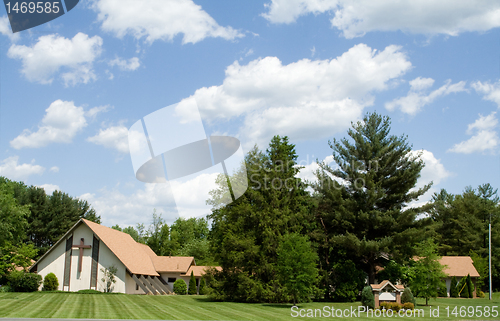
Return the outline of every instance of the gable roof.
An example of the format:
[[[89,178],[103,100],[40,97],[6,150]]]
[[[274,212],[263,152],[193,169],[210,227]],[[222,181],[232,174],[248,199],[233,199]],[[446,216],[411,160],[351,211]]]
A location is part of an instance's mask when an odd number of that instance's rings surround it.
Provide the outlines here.
[[[85,224],[108,248],[125,266],[132,274],[138,274],[155,276],[159,276],[160,272],[167,272],[180,273],[183,275],[190,274],[193,266],[196,276],[201,276],[204,270],[212,267],[196,267],[196,263],[194,257],[167,256],[157,256],[153,250],[148,245],[136,242],[129,234],[104,226],[82,218],[55,243],[41,258],[30,267],[30,271],[50,252],[60,243],[66,239],[80,224]],[[220,269],[220,267],[215,268]]]
[[[451,277],[454,276],[463,277],[468,275],[469,273],[471,277],[478,277],[480,276],[473,264],[473,262],[470,256],[443,256],[440,261],[440,264],[447,266],[442,270]]]
[[[385,280],[378,284],[370,284],[372,290],[376,291],[380,291],[388,285],[394,289],[395,290],[400,291],[404,290],[404,286],[402,285],[396,285],[392,284],[389,280]]]
[[[89,221],[85,219],[80,220],[87,225],[96,235],[126,267],[132,274],[140,274],[145,275],[158,276],[150,256],[146,252],[141,244],[136,242],[129,234]],[[148,247],[151,252],[153,251]]]

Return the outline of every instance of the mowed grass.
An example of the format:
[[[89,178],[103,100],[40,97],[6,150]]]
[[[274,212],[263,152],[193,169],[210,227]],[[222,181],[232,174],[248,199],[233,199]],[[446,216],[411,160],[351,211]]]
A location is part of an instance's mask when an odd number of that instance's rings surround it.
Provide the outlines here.
[[[202,296],[156,296],[113,294],[44,293],[42,293],[0,293],[0,317],[15,318],[78,318],[101,319],[150,319],[189,320],[290,320],[303,319],[299,317],[292,317],[291,304],[251,304],[227,302],[213,302]],[[446,306],[451,313],[454,307],[469,306],[497,306],[500,310],[500,293],[495,293],[494,300],[482,299],[447,299],[443,298],[429,301],[432,307],[423,307],[424,301],[419,299],[417,308],[424,310],[424,317],[413,317],[408,319],[429,320],[500,320],[500,316],[487,318],[474,316],[456,317],[452,315],[446,316]],[[326,306],[336,309],[357,309],[360,302],[350,303],[314,303],[299,304],[299,309],[303,309],[303,315],[308,313],[308,309],[322,309]],[[341,317],[346,320],[368,320],[393,319],[397,316],[389,318],[367,316],[365,312],[349,318]],[[438,308],[440,313],[438,318],[430,316],[430,309]],[[315,317],[307,317],[308,320],[325,320],[326,316],[320,317],[317,310]]]

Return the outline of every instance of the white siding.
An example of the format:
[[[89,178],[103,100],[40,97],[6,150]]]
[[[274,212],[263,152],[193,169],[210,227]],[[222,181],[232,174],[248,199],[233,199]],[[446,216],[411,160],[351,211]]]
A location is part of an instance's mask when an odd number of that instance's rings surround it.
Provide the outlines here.
[[[108,268],[114,265],[117,269],[116,278],[115,276],[116,282],[113,287],[113,292],[126,293],[126,274],[127,274],[125,266],[121,262],[101,240],[99,251],[99,259],[97,279],[98,289],[100,291],[104,291],[105,287],[105,283],[100,280],[104,277],[101,269]]]
[[[59,285],[58,290],[62,290],[63,285],[64,273],[65,255],[66,239],[65,239],[48,253],[37,265],[37,271],[44,279],[46,275],[50,273],[54,273],[58,279]],[[40,289],[43,287],[41,284]]]

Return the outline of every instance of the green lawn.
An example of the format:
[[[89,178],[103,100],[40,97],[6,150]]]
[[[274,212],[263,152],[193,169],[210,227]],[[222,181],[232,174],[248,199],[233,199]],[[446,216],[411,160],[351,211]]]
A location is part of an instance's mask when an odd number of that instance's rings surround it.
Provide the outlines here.
[[[89,318],[112,319],[161,319],[184,320],[292,320],[301,319],[292,317],[291,304],[250,304],[223,302],[212,302],[202,296],[147,296],[143,295],[55,293],[35,292],[37,293],[0,293],[0,317],[17,318]],[[433,309],[439,307],[439,320],[468,320],[472,319],[481,320],[500,320],[500,314],[497,318],[459,317],[446,317],[446,307],[450,308],[450,314],[455,306],[500,306],[500,293],[495,293],[493,302],[486,299],[439,299],[430,301]],[[315,309],[321,309],[325,306],[332,307],[336,309],[357,309],[359,302],[354,303],[316,303],[300,304],[299,309]],[[369,320],[390,319],[394,318],[367,317],[365,313],[352,318],[341,318],[349,320]],[[424,311],[425,317],[414,317],[408,319],[429,320],[437,320],[429,315],[429,307],[420,306]],[[307,318],[307,320],[320,320],[331,319],[324,316],[323,318]],[[424,300],[419,300],[418,304],[423,304]]]

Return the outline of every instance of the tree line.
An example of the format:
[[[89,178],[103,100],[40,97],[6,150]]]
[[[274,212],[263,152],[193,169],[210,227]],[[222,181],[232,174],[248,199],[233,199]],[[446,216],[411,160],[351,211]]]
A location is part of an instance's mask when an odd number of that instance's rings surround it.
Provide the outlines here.
[[[209,272],[206,279],[212,299],[248,302],[298,302],[312,299],[327,301],[353,301],[358,299],[365,285],[386,279],[412,286],[415,294],[427,298],[436,296],[444,288],[440,282],[442,269],[434,263],[442,255],[470,255],[481,277],[477,286],[486,291],[488,231],[490,219],[492,224],[493,268],[493,285],[497,290],[500,286],[500,260],[499,212],[497,190],[487,183],[476,188],[466,187],[462,194],[454,195],[444,190],[434,194],[431,202],[418,206],[416,202],[433,184],[417,188],[417,181],[425,165],[418,152],[413,151],[407,136],[395,136],[390,133],[390,119],[370,112],[360,121],[352,124],[345,138],[328,142],[334,161],[332,165],[320,162],[314,183],[297,178],[301,170],[295,148],[286,137],[274,136],[265,151],[254,148],[247,153],[244,163],[229,180],[223,175],[218,177],[218,187],[210,193],[211,214],[206,218],[177,219],[170,227],[154,210],[150,225],[139,224],[122,228],[118,225],[111,227],[129,234],[138,242],[149,245],[157,255],[194,256],[198,265],[221,265],[222,271]],[[58,191],[46,196],[44,189],[1,178],[0,183],[0,247],[5,274],[15,253],[22,253],[16,257],[38,257],[52,245],[82,216],[100,224],[100,218],[87,202]],[[233,202],[231,192],[243,181],[248,182],[248,190]],[[419,283],[422,275],[434,270],[436,282],[432,287]],[[414,260],[415,256],[429,259]]]

